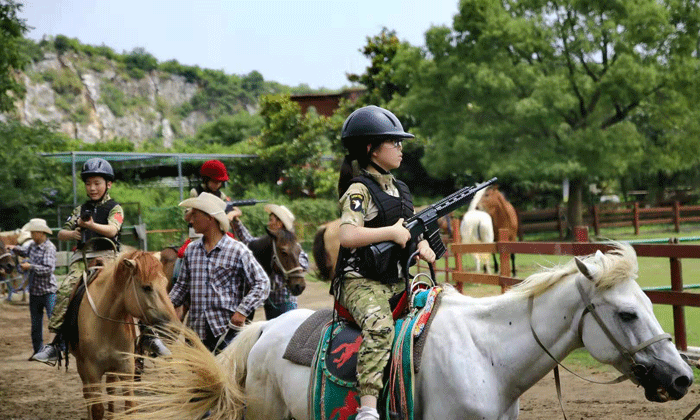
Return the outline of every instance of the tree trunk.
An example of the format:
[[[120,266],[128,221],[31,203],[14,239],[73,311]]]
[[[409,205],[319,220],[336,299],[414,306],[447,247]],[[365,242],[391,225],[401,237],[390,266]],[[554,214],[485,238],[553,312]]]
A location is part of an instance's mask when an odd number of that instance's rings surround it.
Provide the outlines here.
[[[582,192],[584,183],[582,179],[571,179],[569,186],[569,199],[567,205],[567,218],[569,230],[572,233],[574,227],[583,225],[582,210]]]

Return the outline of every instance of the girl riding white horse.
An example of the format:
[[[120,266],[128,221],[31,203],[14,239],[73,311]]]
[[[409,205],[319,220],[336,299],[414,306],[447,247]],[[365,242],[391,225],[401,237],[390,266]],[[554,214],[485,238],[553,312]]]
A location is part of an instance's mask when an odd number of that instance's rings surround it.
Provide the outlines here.
[[[546,269],[529,277],[521,284],[503,295],[481,298],[470,298],[450,289],[445,292],[428,333],[421,361],[421,368],[415,379],[415,419],[516,419],[519,412],[518,397],[541,379],[574,349],[584,346],[596,360],[613,366],[629,379],[643,387],[648,400],[662,402],[683,397],[693,381],[693,373],[655,318],[650,300],[637,284],[637,258],[632,246],[616,243],[610,252],[573,260],[564,266]],[[161,419],[199,418],[211,409],[211,419],[241,419],[245,413],[245,420],[308,419],[307,390],[311,368],[291,363],[281,357],[296,328],[314,312],[299,308],[270,321],[254,323],[244,329],[227,349],[215,360],[202,346],[172,345],[173,357],[155,360],[163,375],[135,385],[151,393],[135,399],[147,404],[131,417],[119,416],[115,418],[142,418],[147,411],[149,417]]]

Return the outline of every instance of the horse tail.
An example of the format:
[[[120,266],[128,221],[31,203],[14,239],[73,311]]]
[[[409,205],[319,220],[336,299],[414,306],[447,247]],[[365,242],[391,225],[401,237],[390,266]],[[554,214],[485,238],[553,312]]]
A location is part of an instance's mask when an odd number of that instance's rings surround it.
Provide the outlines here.
[[[242,329],[237,335],[230,345],[226,347],[222,353],[217,356],[217,360],[220,366],[226,371],[231,373],[231,377],[234,378],[240,389],[244,389],[247,372],[247,360],[251,350],[261,335],[263,327],[268,323],[265,321],[258,321],[250,324]]]
[[[166,340],[172,356],[152,358],[144,357],[148,362],[145,374],[138,383],[127,377],[112,385],[133,390],[133,395],[100,395],[97,399],[99,403],[124,401],[131,407],[122,412],[114,413],[113,420],[131,420],[149,418],[168,420],[177,420],[185,418],[204,418],[209,413],[207,418],[211,420],[233,419],[243,420],[245,408],[245,392],[237,378],[241,377],[240,370],[245,371],[245,357],[215,357],[204,345],[194,331],[180,327],[163,332],[161,336]],[[246,329],[240,335],[247,338]],[[231,354],[227,347],[224,353]]]
[[[331,268],[328,263],[329,257],[326,250],[324,237],[327,226],[323,225],[318,229],[315,235],[313,245],[313,254],[317,267],[319,275],[323,280],[331,280]]]

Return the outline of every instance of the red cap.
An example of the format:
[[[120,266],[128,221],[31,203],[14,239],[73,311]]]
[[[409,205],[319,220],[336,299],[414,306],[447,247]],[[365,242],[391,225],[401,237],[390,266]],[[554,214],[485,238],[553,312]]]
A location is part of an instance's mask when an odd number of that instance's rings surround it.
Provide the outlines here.
[[[219,160],[209,160],[203,164],[200,170],[200,175],[214,180],[223,182],[229,180],[229,179],[225,165]]]

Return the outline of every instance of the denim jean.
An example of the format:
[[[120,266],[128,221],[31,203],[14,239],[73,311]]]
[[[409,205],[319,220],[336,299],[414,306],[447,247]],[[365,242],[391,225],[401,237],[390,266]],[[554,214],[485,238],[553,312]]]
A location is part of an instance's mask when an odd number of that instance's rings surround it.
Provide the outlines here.
[[[29,302],[31,321],[31,337],[34,354],[40,351],[43,345],[43,314],[45,309],[47,318],[51,318],[56,298],[56,293],[48,293],[41,295],[30,295]]]
[[[284,313],[292,310],[297,309],[297,303],[293,302],[273,303],[268,300],[266,300],[264,304],[264,308],[266,319],[270,320],[279,316]]]

